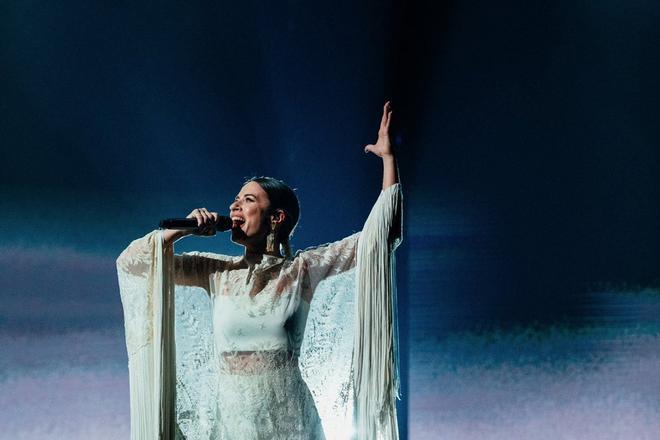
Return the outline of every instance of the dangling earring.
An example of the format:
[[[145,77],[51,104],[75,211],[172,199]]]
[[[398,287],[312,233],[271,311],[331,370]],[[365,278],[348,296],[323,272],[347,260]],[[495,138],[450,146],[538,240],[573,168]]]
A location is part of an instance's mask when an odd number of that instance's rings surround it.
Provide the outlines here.
[[[271,224],[271,230],[267,237],[266,251],[271,253],[275,251],[275,245],[276,231],[277,223],[273,221]]]

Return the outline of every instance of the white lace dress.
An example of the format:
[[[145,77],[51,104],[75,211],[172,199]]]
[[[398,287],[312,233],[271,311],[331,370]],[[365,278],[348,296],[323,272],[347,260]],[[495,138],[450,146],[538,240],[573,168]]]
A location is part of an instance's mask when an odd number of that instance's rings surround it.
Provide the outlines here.
[[[195,252],[175,256],[171,247],[163,247],[159,231],[154,231],[131,243],[117,261],[124,313],[131,380],[131,418],[143,417],[140,406],[160,420],[160,434],[164,429],[167,371],[167,317],[169,312],[175,315],[175,328],[169,334],[176,342],[176,366],[175,428],[169,436],[190,439],[315,439],[353,437],[353,367],[356,343],[356,268],[362,231],[339,241],[297,252],[291,259],[263,255],[257,262],[246,258]],[[399,183],[382,192],[370,215],[375,218],[371,241],[385,241],[388,255],[400,240],[400,188]],[[156,290],[160,275],[163,286],[176,285],[174,302],[168,303],[165,294],[161,303],[143,292]],[[145,369],[139,353],[150,346],[156,346],[148,357],[150,374],[137,376],[134,371]],[[150,439],[149,429],[135,427],[132,420],[132,439]],[[386,427],[374,438],[395,438],[397,429]],[[161,378],[159,385],[149,388],[140,383],[155,374]],[[146,404],[139,393],[155,395]],[[158,255],[164,257],[159,271]],[[382,263],[387,272],[390,261]],[[155,308],[161,313],[153,319]],[[396,336],[389,328],[391,340]],[[154,341],[161,340],[160,349]]]

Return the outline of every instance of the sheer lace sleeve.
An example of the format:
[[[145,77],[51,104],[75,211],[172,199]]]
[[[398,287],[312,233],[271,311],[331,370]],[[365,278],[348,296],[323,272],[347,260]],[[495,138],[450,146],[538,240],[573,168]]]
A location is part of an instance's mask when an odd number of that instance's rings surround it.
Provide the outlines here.
[[[339,241],[305,249],[304,251],[300,251],[297,257],[302,259],[304,271],[304,278],[302,294],[303,299],[309,303],[318,284],[328,277],[342,273],[354,267],[356,263],[357,249],[358,240],[360,233],[357,232]]]
[[[398,388],[398,377],[396,373],[396,295],[393,277],[393,250],[400,244],[402,235],[401,220],[402,212],[400,183],[382,190],[361,231],[337,242],[305,250],[297,254],[308,264],[303,266],[303,292],[313,293],[313,301],[309,301],[309,310],[300,351],[300,364],[301,372],[313,396],[322,419],[327,438],[340,439],[349,438],[391,440],[398,438],[394,401]]]
[[[125,248],[116,260],[117,268],[119,272],[139,277],[146,277],[151,269],[154,261],[153,249],[157,235],[157,231],[152,231],[144,236],[131,242],[127,248]]]
[[[201,287],[209,293],[209,275],[215,272],[225,270],[227,263],[233,259],[229,256],[212,253],[205,253],[195,251],[181,254],[174,254],[174,279],[176,285]]]
[[[156,231],[152,231],[144,236],[131,242],[127,248],[119,255],[116,262],[121,298],[124,310],[125,325],[127,348],[130,355],[134,353],[151,342],[152,328],[151,323],[145,318],[152,308],[151,300],[146,289],[147,283],[153,278],[154,266],[157,257],[155,250],[159,237]]]
[[[318,284],[328,277],[342,273],[356,266],[358,243],[365,230],[372,237],[364,250],[372,250],[377,243],[387,240],[389,252],[393,250],[400,244],[402,233],[401,226],[400,191],[400,184],[398,183],[387,188],[381,192],[364,225],[362,232],[358,232],[338,241],[306,249],[297,255],[303,259],[305,271],[305,281],[303,287],[303,297],[307,302],[311,301],[315,289]]]
[[[209,274],[221,270],[232,257],[213,253],[191,252],[180,254],[174,254],[173,245],[163,246],[163,251],[174,258],[174,281],[176,285],[201,287],[209,292]],[[157,231],[153,231],[142,237],[135,240],[123,251],[117,260],[118,270],[131,275],[144,278],[152,268],[154,263],[153,252],[154,241],[157,237]]]

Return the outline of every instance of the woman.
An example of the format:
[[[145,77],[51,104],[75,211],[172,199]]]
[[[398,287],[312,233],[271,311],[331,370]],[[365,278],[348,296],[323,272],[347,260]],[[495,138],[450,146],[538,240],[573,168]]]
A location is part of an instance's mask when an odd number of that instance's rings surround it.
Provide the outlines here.
[[[357,438],[398,438],[394,402],[396,395],[395,334],[394,303],[389,254],[400,243],[400,193],[395,156],[389,139],[390,105],[385,103],[377,142],[364,148],[383,159],[383,189],[361,232],[330,244],[290,254],[289,239],[298,221],[299,209],[296,194],[282,182],[271,178],[252,178],[245,183],[229,208],[232,241],[246,248],[241,257],[195,253],[173,255],[173,243],[189,233],[171,230],[155,231],[129,245],[117,260],[122,302],[124,307],[131,387],[132,439],[172,438],[176,435],[225,439],[319,439],[339,435],[334,415],[351,410],[354,399]],[[174,285],[202,287],[208,294],[212,304],[214,389],[213,416],[204,416],[198,408],[187,408],[182,402],[188,391],[186,380],[196,381],[193,373],[174,372]],[[341,283],[357,293],[354,338],[347,347],[338,335],[353,322],[344,309],[331,320],[327,311],[337,299],[336,293],[317,300],[319,285],[337,275],[350,273],[355,268],[355,273]],[[213,236],[219,214],[200,207],[187,216],[197,220],[199,234]],[[213,419],[211,432],[200,433],[201,419]],[[309,312],[319,302],[325,312]],[[334,350],[351,354],[349,362]]]

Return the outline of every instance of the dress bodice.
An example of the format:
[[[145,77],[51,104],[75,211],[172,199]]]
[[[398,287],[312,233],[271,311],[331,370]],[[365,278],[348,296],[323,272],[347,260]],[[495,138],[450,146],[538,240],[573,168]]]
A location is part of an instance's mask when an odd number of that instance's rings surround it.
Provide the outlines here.
[[[194,252],[175,256],[175,283],[203,287],[209,295],[212,303],[213,329],[215,348],[218,354],[273,351],[289,351],[295,358],[299,355],[311,299],[318,283],[329,277],[346,271],[355,266],[359,232],[339,241],[298,251],[294,257],[289,259],[267,255],[262,255],[259,261],[248,260],[245,256],[232,257],[223,255]]]
[[[243,257],[236,257],[234,268],[230,270],[220,271],[210,274],[209,293],[211,298],[215,347],[218,353],[234,352],[280,350],[298,351],[300,339],[294,336],[304,330],[294,318],[298,311],[300,303],[300,284],[297,280],[305,275],[295,272],[300,272],[300,262],[264,255],[260,263],[247,263]]]

